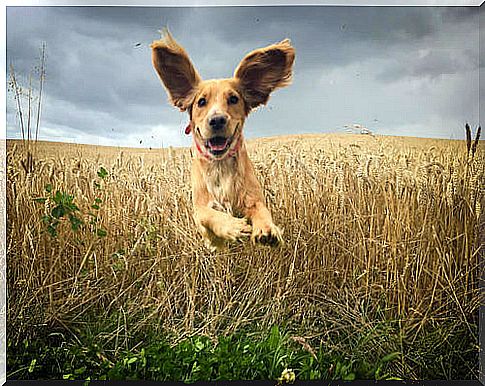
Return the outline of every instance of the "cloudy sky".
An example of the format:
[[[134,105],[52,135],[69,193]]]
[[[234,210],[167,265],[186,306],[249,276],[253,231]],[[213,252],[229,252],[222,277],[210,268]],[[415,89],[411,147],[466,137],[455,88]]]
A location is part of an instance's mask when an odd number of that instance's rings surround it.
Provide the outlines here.
[[[190,139],[183,134],[188,117],[171,106],[151,64],[150,42],[159,38],[158,29],[167,25],[175,38],[185,47],[203,78],[230,77],[238,63],[247,52],[289,37],[296,49],[293,85],[274,93],[267,106],[254,111],[246,122],[245,133],[250,138],[282,134],[303,133],[345,132],[344,125],[362,124],[378,134],[463,139],[463,123],[478,124],[479,69],[485,65],[479,61],[479,9],[475,7],[372,7],[289,6],[277,7],[7,7],[7,64],[12,63],[21,81],[26,85],[28,72],[37,63],[42,42],[47,44],[46,82],[39,139],[108,145],[153,147],[190,145]],[[7,138],[19,138],[19,129],[12,94],[7,94]]]

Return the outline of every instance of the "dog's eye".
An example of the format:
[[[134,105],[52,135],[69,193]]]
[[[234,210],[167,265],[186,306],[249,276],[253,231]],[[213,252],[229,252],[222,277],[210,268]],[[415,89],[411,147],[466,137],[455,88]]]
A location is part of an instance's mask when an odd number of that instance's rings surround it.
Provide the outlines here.
[[[230,104],[237,104],[239,100],[239,98],[237,96],[233,95],[229,97],[228,102]]]
[[[202,107],[206,105],[207,103],[206,99],[204,98],[200,98],[198,101],[198,107]]]

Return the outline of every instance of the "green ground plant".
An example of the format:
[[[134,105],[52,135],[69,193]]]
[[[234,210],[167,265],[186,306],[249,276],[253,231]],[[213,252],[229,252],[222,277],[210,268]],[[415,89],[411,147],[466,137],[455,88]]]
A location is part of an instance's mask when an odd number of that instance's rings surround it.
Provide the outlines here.
[[[86,345],[73,342],[58,345],[40,346],[36,340],[31,344],[26,340],[16,347],[9,347],[15,355],[9,355],[9,366],[18,370],[8,375],[12,378],[42,379],[40,378],[87,379],[138,380],[149,379],[163,381],[170,380],[174,381],[181,380],[187,383],[203,380],[261,380],[268,379],[284,381],[283,373],[293,373],[296,379],[306,380],[325,379],[352,380],[356,378],[371,379],[394,379],[389,372],[388,364],[398,359],[401,353],[394,352],[377,359],[375,363],[360,361],[355,356],[347,357],[344,353],[328,352],[324,346],[309,351],[291,339],[289,334],[274,326],[266,333],[238,333],[227,336],[220,336],[215,340],[205,336],[192,336],[172,346],[166,338],[160,337],[138,345],[137,349],[123,350],[113,355],[100,347],[99,343],[90,342]],[[49,337],[50,342],[59,341],[60,335],[54,334]]]

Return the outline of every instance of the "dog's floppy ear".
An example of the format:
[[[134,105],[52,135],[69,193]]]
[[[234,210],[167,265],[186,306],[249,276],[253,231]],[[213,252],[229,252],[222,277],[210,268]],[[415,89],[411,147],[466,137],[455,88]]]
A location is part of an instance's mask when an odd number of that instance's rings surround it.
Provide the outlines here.
[[[195,90],[201,78],[192,64],[188,55],[181,45],[179,45],[166,28],[162,33],[162,38],[153,42],[150,46],[152,50],[152,63],[168,93],[171,103],[183,111],[190,107],[192,102]]]
[[[270,94],[275,89],[290,84],[292,75],[292,68],[295,56],[295,51],[288,38],[278,43],[253,51],[247,55],[241,62],[234,73],[234,77],[239,80],[241,91],[246,102],[247,112],[256,107],[262,104],[266,104]]]

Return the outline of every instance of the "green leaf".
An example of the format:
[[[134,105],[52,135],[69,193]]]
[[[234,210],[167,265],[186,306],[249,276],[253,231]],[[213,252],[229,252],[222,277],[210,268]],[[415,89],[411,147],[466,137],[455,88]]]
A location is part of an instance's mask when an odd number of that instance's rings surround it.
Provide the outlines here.
[[[57,231],[55,227],[56,226],[51,225],[50,224],[47,228],[48,233],[53,237],[57,237]]]
[[[45,203],[47,199],[48,198],[40,197],[38,198],[34,198],[34,201],[40,203]]]
[[[99,198],[95,198],[95,202],[98,204],[102,203],[102,200]]]
[[[381,371],[382,369],[383,363],[380,363],[377,368],[375,372],[374,378],[377,380],[378,380],[382,379],[381,375]]]
[[[344,376],[342,379],[347,381],[351,381],[355,380],[356,376],[355,377],[355,373],[351,372],[353,373],[350,373]]]
[[[34,371],[36,363],[36,359],[33,359],[30,364],[28,370],[29,373],[32,373]]]
[[[196,352],[198,352],[204,349],[204,343],[202,341],[198,340],[195,342],[195,346]]]
[[[64,216],[66,213],[64,206],[60,205],[59,205],[52,209],[51,213],[53,217],[58,219]]]
[[[399,352],[395,352],[388,354],[381,359],[382,364],[383,363],[392,361],[396,359],[400,356],[401,353]]]
[[[62,203],[64,195],[59,191],[56,191],[56,192],[53,198],[54,202],[59,205],[60,204]]]
[[[47,184],[45,187],[45,190],[49,193],[53,192],[52,191],[52,186],[51,184]]]
[[[73,212],[75,211],[79,211],[79,208],[73,203],[69,203],[67,204],[66,205],[66,206],[69,210]]]
[[[101,228],[98,228],[96,231],[97,236],[100,237],[105,237],[107,235],[107,231]]]
[[[92,204],[94,205],[91,205],[91,208],[98,210],[101,208],[96,204]]]
[[[61,197],[61,202],[65,204],[70,204],[73,200],[73,196],[70,195],[66,193],[62,193]]]
[[[108,174],[107,170],[103,167],[101,167],[97,173],[97,174],[100,178],[104,179]]]
[[[80,368],[79,368],[74,371],[75,374],[82,374],[86,371],[86,367],[84,366]]]
[[[71,227],[73,231],[77,231],[83,223],[83,221],[77,217],[71,214],[69,215],[69,219],[71,223]]]
[[[136,362],[138,359],[138,357],[134,357],[130,358],[127,362],[127,364],[131,364]]]
[[[310,373],[310,380],[316,380],[320,378],[320,371],[318,370],[311,370]]]

